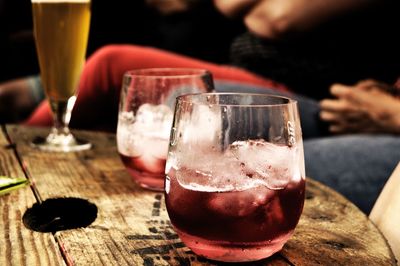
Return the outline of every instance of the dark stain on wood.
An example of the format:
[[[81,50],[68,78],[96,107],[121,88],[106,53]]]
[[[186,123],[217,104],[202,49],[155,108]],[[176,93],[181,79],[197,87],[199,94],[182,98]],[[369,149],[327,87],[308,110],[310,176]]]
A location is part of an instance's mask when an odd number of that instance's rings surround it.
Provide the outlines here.
[[[307,200],[311,200],[315,197],[314,194],[310,193],[312,192],[306,191],[305,198]]]
[[[144,258],[143,261],[143,265],[146,266],[153,266],[155,265],[153,259],[154,258],[148,257],[146,258]]]
[[[337,250],[341,250],[347,247],[348,246],[344,244],[339,242],[332,241],[328,241],[324,243],[326,244]]]
[[[159,255],[165,255],[170,253],[170,251],[176,249],[185,247],[185,246],[182,242],[178,242],[178,243],[169,244],[156,246],[151,246],[143,248],[132,250],[131,253],[136,253],[142,255],[148,255],[152,254]]]
[[[155,202],[153,203],[152,216],[160,216],[160,211],[162,195],[161,194],[157,194],[155,197]]]
[[[325,213],[314,213],[316,214],[311,214],[309,217],[312,219],[322,221],[334,221],[334,220],[336,217],[336,215],[329,214]]]
[[[83,160],[87,161],[95,159],[94,158],[92,155],[86,154],[82,156]]]
[[[174,257],[174,259],[178,262],[179,266],[190,266],[191,264],[190,260],[188,258],[184,257]]]
[[[8,144],[3,147],[6,149],[15,149],[16,148],[16,144],[12,143],[10,144]]]
[[[166,240],[172,240],[179,239],[179,236],[176,234],[167,233],[163,235],[141,235],[135,234],[137,235],[132,235],[126,236],[126,239],[129,240]]]
[[[53,198],[45,200],[41,203],[36,203],[24,213],[23,218],[24,225],[29,229],[40,232],[55,232],[63,230],[74,229],[88,226],[97,218],[97,206],[84,199],[76,198]]]

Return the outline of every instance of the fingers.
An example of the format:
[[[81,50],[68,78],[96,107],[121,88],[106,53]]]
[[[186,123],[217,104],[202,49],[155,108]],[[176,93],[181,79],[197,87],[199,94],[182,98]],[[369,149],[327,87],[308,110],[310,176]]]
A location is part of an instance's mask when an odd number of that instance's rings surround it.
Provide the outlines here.
[[[333,84],[330,89],[331,94],[339,98],[350,98],[354,88],[354,86],[349,86],[342,84]]]
[[[346,100],[340,99],[325,99],[320,102],[320,106],[321,110],[326,111],[334,112],[338,112],[342,113],[349,112],[358,111],[358,108],[350,102]]]
[[[357,132],[364,129],[365,125],[364,121],[368,118],[366,118],[365,113],[358,105],[354,104],[346,99],[325,99],[320,102],[321,111],[320,114],[320,119],[330,124],[329,131],[336,134],[342,133]],[[338,86],[339,90],[344,89],[343,91],[335,91],[335,93],[341,97],[348,97],[342,95],[347,93],[348,88]]]
[[[256,4],[261,0],[214,0],[214,4],[218,10],[226,16],[229,17],[235,17],[241,15],[245,13],[249,10]]]
[[[334,124],[329,126],[329,131],[334,134],[352,133],[356,132],[356,130],[352,129],[346,124]]]
[[[335,84],[331,86],[330,90],[332,94],[337,99],[325,99],[320,102],[321,111],[320,116],[321,120],[330,124],[329,130],[333,133],[348,133],[363,132],[367,133],[388,131],[391,126],[393,118],[399,113],[400,107],[398,108],[400,101],[384,91],[383,87],[385,84],[372,80],[365,80],[358,83],[354,86],[349,86],[341,84]]]
[[[330,125],[329,127],[329,131],[334,134],[346,133],[344,132],[348,131],[341,125]]]
[[[359,121],[366,118],[367,117],[365,113],[360,111],[348,112],[337,112],[321,111],[320,113],[320,117],[323,121],[331,123],[340,123],[343,121],[351,123]]]
[[[359,84],[362,85],[350,86],[339,84],[335,84],[331,86],[330,91],[332,95],[340,99],[347,101],[349,105],[357,105],[362,107],[366,107],[365,105],[369,103],[374,97],[372,95],[381,92],[375,87],[371,87],[372,81],[369,80]]]
[[[366,79],[368,80],[363,80],[357,83],[355,87],[358,89],[367,90],[378,90],[382,91],[387,92],[391,90],[392,86],[389,85],[385,83],[372,79]]]
[[[369,121],[359,121],[356,123],[349,123],[333,124],[329,126],[329,131],[334,134],[361,133],[370,133],[379,132],[379,128],[374,127],[367,123]]]
[[[332,133],[342,133],[363,132],[367,132],[370,125],[370,121],[367,116],[363,113],[359,112],[349,113],[339,113],[322,111],[320,114],[321,120],[325,121],[325,122],[329,123],[329,131]]]
[[[374,86],[379,83],[376,80],[372,79],[365,79],[367,80],[362,80],[357,83],[356,83],[355,87],[369,87]]]
[[[263,38],[273,39],[277,39],[284,38],[288,31],[290,24],[290,20],[293,16],[294,3],[290,1],[274,0],[264,0],[253,6],[251,10],[245,15],[244,21],[247,28],[254,34]],[[288,2],[285,4],[283,3]]]
[[[347,99],[351,101],[358,102],[367,101],[375,97],[372,95],[381,94],[386,94],[390,91],[391,87],[387,84],[371,79],[367,79],[369,80],[364,80],[359,82],[353,86],[349,86],[342,84],[335,84],[331,86],[330,90],[331,94],[339,98],[343,98]]]

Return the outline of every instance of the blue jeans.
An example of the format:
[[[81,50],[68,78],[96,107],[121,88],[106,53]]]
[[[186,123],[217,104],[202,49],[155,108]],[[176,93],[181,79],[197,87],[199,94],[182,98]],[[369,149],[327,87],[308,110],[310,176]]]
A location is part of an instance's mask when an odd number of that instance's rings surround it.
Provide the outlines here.
[[[389,135],[367,135],[359,134],[335,136],[329,136],[323,123],[318,119],[319,109],[318,102],[308,98],[296,95],[285,93],[279,93],[274,90],[240,84],[221,82],[216,82],[216,91],[221,92],[237,92],[270,93],[290,97],[296,99],[298,103],[303,134],[306,172],[307,176],[321,182],[337,191],[346,197],[368,215],[379,194],[390,175],[400,160],[400,137]]]
[[[302,96],[285,92],[280,92],[273,89],[266,88],[244,84],[233,83],[224,81],[215,81],[215,90],[218,92],[240,92],[253,93],[270,94],[283,96],[291,98],[297,100],[299,110],[302,129],[303,139],[313,138],[325,135],[327,135],[327,126],[319,120],[319,112],[320,110],[318,102],[312,99]]]
[[[347,135],[306,140],[304,144],[306,172],[308,176],[325,184],[339,192],[351,201],[367,214],[369,213],[387,180],[400,160],[400,139],[398,136],[384,135],[366,135],[358,134],[356,135]]]

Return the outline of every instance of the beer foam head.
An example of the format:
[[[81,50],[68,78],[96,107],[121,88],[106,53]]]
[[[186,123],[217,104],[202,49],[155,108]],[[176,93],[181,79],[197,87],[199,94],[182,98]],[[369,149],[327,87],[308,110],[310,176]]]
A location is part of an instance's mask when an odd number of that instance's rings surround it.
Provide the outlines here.
[[[91,1],[92,0],[31,0],[32,3],[87,3]]]

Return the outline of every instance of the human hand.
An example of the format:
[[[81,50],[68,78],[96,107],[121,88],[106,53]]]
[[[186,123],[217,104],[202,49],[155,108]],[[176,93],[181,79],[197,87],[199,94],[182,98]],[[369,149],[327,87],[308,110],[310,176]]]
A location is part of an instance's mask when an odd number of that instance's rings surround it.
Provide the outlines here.
[[[391,133],[400,134],[400,100],[387,92],[389,86],[385,84],[370,80],[359,82],[354,86],[348,86],[340,84],[336,84],[331,87],[331,92],[337,99],[325,99],[320,102],[321,109],[320,118],[330,124],[329,130],[333,133]]]
[[[334,19],[339,19],[341,15],[375,4],[376,0],[360,1],[336,0],[292,0],[288,1],[282,0],[214,0],[215,7],[227,17],[243,17],[245,24],[250,31],[261,37],[272,39],[279,39],[298,34],[319,26],[325,22]]]
[[[302,27],[297,18],[301,11],[304,7],[309,0],[294,0],[290,1],[274,0],[213,0],[216,6],[226,17],[243,17],[244,25],[253,33],[261,37],[272,39],[276,39],[281,38],[289,32],[287,31],[293,31],[293,26],[298,27]]]

